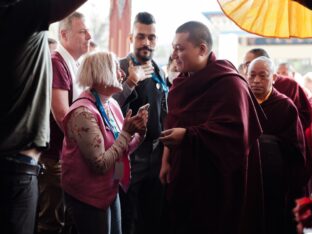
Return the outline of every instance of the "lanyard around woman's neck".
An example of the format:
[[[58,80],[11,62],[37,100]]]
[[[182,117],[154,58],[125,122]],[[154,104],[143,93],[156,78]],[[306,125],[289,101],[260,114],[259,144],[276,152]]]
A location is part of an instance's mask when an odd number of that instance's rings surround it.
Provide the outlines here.
[[[118,137],[119,133],[116,128],[114,128],[108,117],[108,115],[106,113],[99,96],[97,92],[93,89],[91,91],[96,100],[96,105],[98,109],[99,110],[102,117],[107,126],[113,134],[115,141]]]

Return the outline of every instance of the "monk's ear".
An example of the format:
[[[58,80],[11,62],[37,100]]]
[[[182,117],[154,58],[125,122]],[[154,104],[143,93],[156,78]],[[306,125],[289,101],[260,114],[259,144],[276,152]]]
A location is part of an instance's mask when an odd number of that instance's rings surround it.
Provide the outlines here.
[[[274,84],[277,78],[277,74],[274,73],[273,76],[273,84]]]
[[[207,55],[208,53],[209,55],[209,50],[207,45],[205,43],[201,43],[199,46],[200,51],[200,55],[203,56]]]

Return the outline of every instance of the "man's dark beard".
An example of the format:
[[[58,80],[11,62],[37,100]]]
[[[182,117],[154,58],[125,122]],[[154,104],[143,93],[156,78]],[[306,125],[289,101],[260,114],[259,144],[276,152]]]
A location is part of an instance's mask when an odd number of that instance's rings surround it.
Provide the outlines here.
[[[153,52],[154,50],[146,46],[144,46],[142,47],[137,49],[135,55],[137,58],[143,62],[146,62],[151,60],[153,56]],[[143,50],[147,50],[151,52],[149,56],[143,56],[139,53]]]

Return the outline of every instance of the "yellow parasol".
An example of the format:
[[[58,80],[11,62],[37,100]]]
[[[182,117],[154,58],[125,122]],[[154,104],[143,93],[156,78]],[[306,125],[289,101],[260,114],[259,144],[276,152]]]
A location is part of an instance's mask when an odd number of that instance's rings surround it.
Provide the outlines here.
[[[225,15],[226,15],[242,29],[251,33],[266,37],[283,38],[288,38],[292,37],[301,38],[312,38],[312,10],[292,0],[218,0],[219,4]]]

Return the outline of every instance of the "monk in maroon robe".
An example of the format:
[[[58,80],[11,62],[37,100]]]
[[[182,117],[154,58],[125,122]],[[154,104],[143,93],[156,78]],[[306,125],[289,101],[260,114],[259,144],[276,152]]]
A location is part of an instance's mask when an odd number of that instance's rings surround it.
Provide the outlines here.
[[[223,60],[217,60],[211,49],[212,43],[210,32],[206,26],[198,22],[191,21],[180,26],[177,30],[173,45],[173,58],[181,75],[175,79],[169,93],[168,102],[168,114],[166,124],[166,129],[159,138],[166,146],[164,152],[160,178],[163,183],[167,183],[167,193],[169,218],[168,233],[175,234],[189,233],[234,234],[253,234],[264,233],[263,222],[263,199],[258,141],[261,131],[257,111],[258,105],[247,83],[238,73],[235,68],[230,62]]]
[[[302,87],[294,80],[284,76],[275,75],[275,81],[273,85],[280,93],[284,94],[288,97],[293,101],[297,108],[304,131],[311,126],[312,118],[312,109],[309,101]],[[260,48],[254,48],[246,53],[244,60],[245,70],[246,74],[248,66],[252,60],[258,57],[262,56],[269,57],[268,53],[264,49]]]
[[[296,107],[290,99],[273,88],[274,72],[274,67],[273,62],[268,58],[263,56],[255,59],[250,63],[247,75],[247,79],[253,91],[267,118],[262,124],[263,134],[260,139],[261,157],[262,164],[266,221],[266,234],[273,234],[279,233],[288,234],[296,234],[296,224],[292,213],[295,199],[302,196],[305,183],[305,176],[304,172],[305,164],[305,147],[304,134],[298,112]]]
[[[312,110],[311,105],[302,87],[294,80],[283,76],[275,75],[275,80],[273,86],[281,93],[285,95],[291,99],[294,103],[297,108],[302,125],[303,129],[305,133],[305,139],[307,142],[311,142],[311,130],[312,114]],[[246,74],[248,66],[251,62],[254,59],[261,56],[269,57],[268,53],[264,49],[260,48],[254,48],[247,52],[245,56],[244,61],[245,74]],[[306,175],[306,180],[308,181],[312,174],[312,144],[306,144],[306,156],[307,154],[305,171]],[[312,180],[310,179],[309,183],[306,189],[308,194],[312,192]]]
[[[311,137],[312,139],[311,130],[311,117],[312,111],[311,104],[307,97],[305,92],[301,86],[294,80],[287,77],[280,76],[276,76],[275,81],[273,85],[279,92],[284,94],[292,100],[297,108],[299,113],[299,115],[305,135],[306,145],[306,155],[308,155],[307,159],[305,172],[306,174],[306,180],[308,181],[312,174],[312,152]],[[307,186],[308,194],[312,193],[312,183],[311,178]]]

